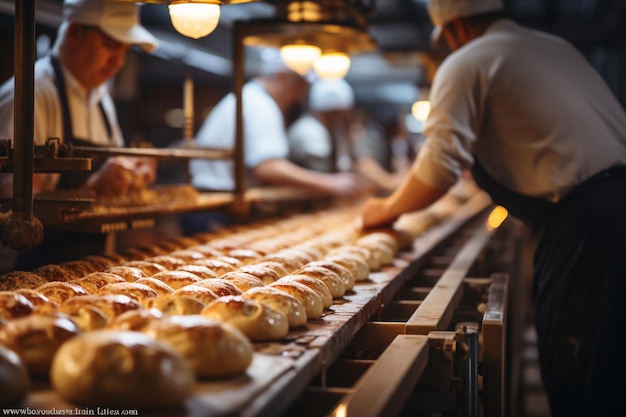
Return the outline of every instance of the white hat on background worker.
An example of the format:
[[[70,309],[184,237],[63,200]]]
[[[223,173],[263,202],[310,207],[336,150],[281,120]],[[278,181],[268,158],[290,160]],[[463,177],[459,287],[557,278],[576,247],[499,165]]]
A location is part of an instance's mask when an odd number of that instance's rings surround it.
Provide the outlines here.
[[[428,0],[428,12],[432,23],[434,27],[433,31],[431,35],[431,39],[435,44],[440,39],[443,26],[456,18],[473,16],[488,13],[505,10],[501,0]]]
[[[64,0],[63,9],[63,17],[65,22],[76,22],[85,25],[95,26],[114,40],[127,44],[136,45],[147,52],[153,52],[157,46],[157,40],[140,22],[139,5],[133,2],[109,0]]]
[[[309,93],[309,108],[313,111],[350,110],[354,105],[355,98],[353,90],[349,83],[342,79],[334,79],[330,80],[318,79],[311,86]]]

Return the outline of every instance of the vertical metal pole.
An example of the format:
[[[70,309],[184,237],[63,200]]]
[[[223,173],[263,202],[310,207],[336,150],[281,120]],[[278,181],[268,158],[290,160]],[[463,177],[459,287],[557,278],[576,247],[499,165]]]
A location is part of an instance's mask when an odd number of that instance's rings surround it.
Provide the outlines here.
[[[234,92],[236,99],[235,141],[234,144],[234,168],[235,192],[234,210],[237,215],[243,215],[247,213],[247,209],[244,195],[246,186],[245,179],[245,166],[243,108],[243,99],[242,95],[245,78],[244,31],[244,22],[236,21],[234,24],[234,49],[233,54],[234,76]]]
[[[13,191],[13,212],[27,220],[33,218],[33,164],[34,142],[34,71],[35,49],[35,1],[31,0],[15,1],[15,53],[14,72],[15,76],[14,125],[14,159],[15,163]]]

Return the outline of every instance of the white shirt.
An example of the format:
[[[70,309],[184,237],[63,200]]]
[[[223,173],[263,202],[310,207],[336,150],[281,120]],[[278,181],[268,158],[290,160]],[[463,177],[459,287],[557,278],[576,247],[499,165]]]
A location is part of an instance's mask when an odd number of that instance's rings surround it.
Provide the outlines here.
[[[594,174],[613,165],[626,163],[626,114],[601,77],[576,49],[560,38],[524,28],[509,20],[502,20],[493,24],[484,35],[472,41],[446,58],[436,73],[430,95],[432,110],[423,130],[427,139],[412,168],[414,175],[431,186],[445,190],[455,182],[463,170],[472,167],[475,154],[486,169],[499,182],[513,191],[557,202],[575,186]]]
[[[301,117],[292,124],[288,131],[288,135],[290,151],[290,160],[301,166],[318,171],[325,172],[332,172],[335,164],[332,160],[332,139],[331,134],[325,126],[316,118],[310,114],[306,114]]]
[[[244,157],[245,165],[248,171],[265,161],[272,159],[284,159],[288,157],[288,140],[286,135],[284,117],[280,109],[274,100],[258,82],[252,81],[245,84],[242,91],[244,150]],[[236,111],[235,113],[236,98],[234,94],[230,93],[219,102],[206,119],[196,135],[196,142],[199,147],[222,148],[233,148],[234,144]],[[234,165],[232,160],[211,160],[195,159],[190,161],[190,170],[193,185],[198,188],[204,189],[229,191],[234,189]],[[248,173],[247,186],[257,185],[253,177]]]

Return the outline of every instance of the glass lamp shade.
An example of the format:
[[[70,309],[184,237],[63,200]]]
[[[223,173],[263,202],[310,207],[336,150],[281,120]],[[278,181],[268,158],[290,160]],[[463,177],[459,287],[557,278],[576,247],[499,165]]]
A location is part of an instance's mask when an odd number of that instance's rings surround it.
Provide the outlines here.
[[[315,60],[313,66],[316,73],[321,79],[340,79],[345,77],[350,67],[350,58],[346,53],[336,52],[323,54]]]
[[[288,44],[290,45],[285,45],[280,48],[280,53],[283,63],[290,69],[299,74],[304,76],[310,71],[313,66],[313,62],[321,55],[321,49],[317,46],[305,44]]]
[[[195,39],[206,36],[213,32],[217,26],[220,16],[220,7],[219,3],[203,2],[189,2],[181,1],[179,2],[174,2],[169,5],[169,12],[172,23],[175,29],[180,33],[185,36]]]

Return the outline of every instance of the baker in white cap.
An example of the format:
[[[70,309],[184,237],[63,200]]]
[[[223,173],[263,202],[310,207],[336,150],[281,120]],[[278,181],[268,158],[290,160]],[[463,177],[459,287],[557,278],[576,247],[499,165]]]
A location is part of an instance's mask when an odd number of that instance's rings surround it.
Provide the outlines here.
[[[464,170],[472,170],[476,182],[499,204],[532,227],[538,240],[534,258],[533,303],[542,377],[553,416],[615,415],[614,410],[623,409],[623,394],[626,390],[626,367],[622,341],[626,320],[623,297],[626,292],[626,135],[626,115],[623,108],[600,76],[583,56],[565,40],[549,34],[525,28],[507,18],[498,0],[429,0],[428,8],[432,22],[452,52],[437,69],[430,92],[431,111],[424,128],[426,140],[403,185],[387,199],[377,199],[366,202],[362,210],[364,228],[375,227],[392,223],[403,213],[424,208],[438,199],[456,182]]]
[[[94,146],[124,146],[125,142],[117,118],[114,103],[107,86],[107,81],[114,77],[124,64],[127,51],[135,45],[149,53],[157,47],[157,40],[139,23],[139,6],[135,3],[110,0],[65,0],[63,6],[63,17],[52,52],[35,63],[34,78],[34,140],[36,145],[44,145],[49,138],[60,138],[63,143]],[[109,196],[123,194],[151,183],[155,176],[155,165],[153,161],[136,158],[115,157],[100,161],[94,158],[92,171],[61,174],[33,174],[33,184],[35,193],[57,189],[91,188],[99,195]],[[14,78],[0,86],[0,138],[14,138]],[[0,194],[6,197],[12,195],[12,175],[4,173],[0,179]],[[59,261],[57,254],[39,253],[37,263]],[[41,252],[45,246],[45,241],[36,250]],[[70,256],[76,256],[69,250],[64,250]],[[48,238],[53,231],[45,231]],[[82,245],[87,251],[89,245]]]

